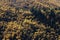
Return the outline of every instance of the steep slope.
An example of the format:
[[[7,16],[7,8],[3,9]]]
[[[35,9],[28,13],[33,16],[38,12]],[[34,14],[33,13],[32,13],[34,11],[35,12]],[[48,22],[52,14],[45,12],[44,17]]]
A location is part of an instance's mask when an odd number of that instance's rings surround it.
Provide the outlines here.
[[[8,5],[12,5],[11,4],[18,7],[19,6],[20,7],[29,6],[29,8],[33,6],[38,5],[41,7],[41,6],[44,7],[50,7],[48,8],[52,7],[50,8],[60,7],[60,5],[58,4],[60,4],[59,0],[15,0],[11,1],[13,0],[7,0],[9,1],[6,0],[4,1],[0,1],[0,5],[6,5],[4,6]]]
[[[47,5],[49,7],[60,7],[60,5],[58,4],[60,4],[59,0],[37,0],[39,1],[36,0],[36,2],[40,2],[41,3],[45,6]]]

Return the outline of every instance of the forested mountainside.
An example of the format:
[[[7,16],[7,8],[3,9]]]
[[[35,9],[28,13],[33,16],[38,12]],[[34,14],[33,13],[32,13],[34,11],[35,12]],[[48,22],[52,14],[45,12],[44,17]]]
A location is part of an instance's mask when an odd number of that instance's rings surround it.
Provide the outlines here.
[[[36,4],[38,4],[45,7],[51,7],[55,8],[56,7],[60,7],[59,3],[60,5],[60,1],[58,0],[0,0],[0,5],[8,5],[12,4],[10,5],[21,6],[22,5],[23,6],[27,4],[31,4],[30,5],[32,4],[32,6]]]
[[[58,1],[56,0],[7,0],[9,1],[5,0],[0,0],[0,40],[60,40],[60,5],[58,4],[60,4],[59,0]]]

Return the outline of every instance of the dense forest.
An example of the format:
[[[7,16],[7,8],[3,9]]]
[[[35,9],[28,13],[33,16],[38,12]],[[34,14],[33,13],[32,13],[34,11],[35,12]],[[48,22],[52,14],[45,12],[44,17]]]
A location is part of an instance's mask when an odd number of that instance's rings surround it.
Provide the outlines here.
[[[14,5],[9,5],[9,7],[4,6],[4,7],[0,6],[0,40],[60,40],[60,7],[56,7],[56,8],[48,8],[48,7],[42,7],[42,6],[37,5],[35,6],[34,4],[33,6],[30,7],[28,7],[28,5],[24,6],[23,8],[22,7],[15,7]],[[6,8],[5,7],[6,7]],[[5,8],[5,9],[4,9]]]

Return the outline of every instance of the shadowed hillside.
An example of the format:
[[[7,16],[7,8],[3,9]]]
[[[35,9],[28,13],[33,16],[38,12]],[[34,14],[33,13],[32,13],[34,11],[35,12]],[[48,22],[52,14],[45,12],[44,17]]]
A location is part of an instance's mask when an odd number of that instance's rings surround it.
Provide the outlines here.
[[[1,2],[0,5],[0,40],[60,40],[60,8],[58,2],[53,0],[48,1],[46,0],[32,0],[30,1],[26,0],[28,1],[22,0],[24,1],[20,0],[21,1],[18,0],[18,2],[16,1],[14,2],[13,0],[11,4],[11,0],[9,3],[9,0],[6,4],[6,2]]]

